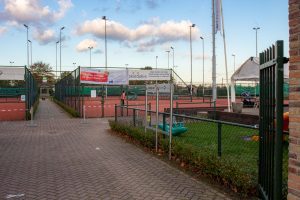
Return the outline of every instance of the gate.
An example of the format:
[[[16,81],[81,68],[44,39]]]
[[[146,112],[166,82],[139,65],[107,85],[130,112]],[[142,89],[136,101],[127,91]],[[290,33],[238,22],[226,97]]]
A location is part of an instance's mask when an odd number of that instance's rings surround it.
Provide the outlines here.
[[[258,185],[260,194],[263,199],[272,199],[277,200],[282,198],[282,157],[283,152],[282,147],[283,123],[283,64],[289,60],[283,57],[283,41],[277,41],[274,45],[260,54],[260,108],[259,112],[260,116],[259,133],[260,138],[259,147],[259,170]]]

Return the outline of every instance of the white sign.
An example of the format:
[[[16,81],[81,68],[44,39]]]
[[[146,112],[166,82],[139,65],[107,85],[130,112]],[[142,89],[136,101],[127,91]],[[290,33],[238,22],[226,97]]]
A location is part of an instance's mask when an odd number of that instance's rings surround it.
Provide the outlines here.
[[[159,70],[153,69],[155,70],[129,70],[128,73],[128,79],[131,80],[170,80],[171,76],[171,71],[169,70]]]
[[[21,101],[25,101],[26,99],[26,95],[21,95]]]
[[[91,90],[91,98],[96,98],[96,90]]]
[[[47,77],[43,77],[42,81],[43,83],[47,83]]]
[[[109,71],[108,80],[108,85],[127,85],[129,84],[128,75],[128,70],[111,70]]]
[[[0,67],[0,80],[24,80],[25,71],[24,67]]]
[[[155,84],[153,85],[146,85],[147,92],[150,93],[156,93],[156,87],[158,87],[159,94],[160,93],[170,93],[170,84],[159,84],[155,85]]]

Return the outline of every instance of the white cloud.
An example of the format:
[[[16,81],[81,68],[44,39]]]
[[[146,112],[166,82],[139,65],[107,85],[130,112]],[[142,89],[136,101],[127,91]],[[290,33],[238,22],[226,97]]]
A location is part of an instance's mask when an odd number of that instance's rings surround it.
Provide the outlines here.
[[[42,31],[35,31],[33,35],[33,38],[39,42],[41,44],[48,44],[50,42],[55,40],[55,32],[53,30],[49,29]]]
[[[56,10],[47,5],[44,5],[42,0],[0,0],[3,1],[3,11],[0,11],[0,22],[5,21],[7,25],[18,28],[23,27],[23,24],[27,24],[33,32],[33,38],[37,40],[41,44],[46,44],[55,40],[55,34],[53,30],[47,29],[44,27],[48,27],[58,20],[64,17],[66,13],[73,5],[71,0],[59,0],[55,1],[58,5]]]
[[[43,22],[47,22],[47,23],[56,21],[60,19],[65,15],[66,11],[70,9],[72,7],[72,3],[71,0],[58,0],[57,2],[59,6],[59,7],[58,11],[52,11],[50,7],[46,5],[47,6],[42,5],[40,0],[4,0],[4,11],[1,15],[1,19],[3,19],[9,21],[15,21],[19,23],[19,24],[26,23],[32,23],[43,24]]]
[[[71,0],[58,0],[59,8],[59,10],[58,11],[53,13],[53,16],[55,20],[58,20],[64,17],[66,13],[73,5]]]
[[[115,21],[107,20],[107,37],[112,40],[118,41],[122,41],[124,44],[128,44],[128,41],[132,43],[137,47],[138,51],[144,51],[147,47],[151,52],[154,46],[158,44],[162,44],[173,41],[185,40],[189,40],[189,34],[191,22],[186,20],[178,21],[180,22],[172,21],[173,20],[162,23],[161,24],[157,18],[153,21],[139,25],[137,28],[131,29],[120,23]],[[92,20],[88,20],[78,27],[77,28],[76,32],[78,35],[91,34],[99,38],[103,38],[105,34],[105,21],[99,18]],[[196,27],[192,29],[193,33],[192,36],[194,40],[199,39],[199,29]]]
[[[86,39],[82,41],[76,46],[76,50],[79,52],[89,51],[88,50],[90,49],[87,47],[93,47],[93,48],[97,47],[97,42],[91,39]]]
[[[7,32],[7,28],[5,27],[0,27],[0,36],[6,33]]]
[[[76,33],[79,35],[90,33],[97,37],[104,37],[105,35],[105,21],[100,18],[97,19],[85,21],[82,25],[77,28]],[[122,41],[120,40],[125,40],[130,37],[130,29],[117,22],[113,21],[107,20],[107,26],[106,24],[107,30],[107,36],[112,39]]]

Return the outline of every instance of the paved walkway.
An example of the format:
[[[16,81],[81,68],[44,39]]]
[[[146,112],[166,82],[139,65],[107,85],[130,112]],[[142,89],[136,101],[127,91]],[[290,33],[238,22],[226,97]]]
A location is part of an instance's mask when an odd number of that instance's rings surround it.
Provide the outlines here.
[[[109,134],[107,130],[109,127],[106,119],[89,119],[86,124],[80,123],[82,119],[71,119],[49,100],[41,101],[37,114],[35,122],[38,126],[34,127],[28,126],[29,122],[0,122],[0,199],[81,199],[189,199],[230,199],[227,196],[205,184],[196,180],[147,153],[115,136]]]

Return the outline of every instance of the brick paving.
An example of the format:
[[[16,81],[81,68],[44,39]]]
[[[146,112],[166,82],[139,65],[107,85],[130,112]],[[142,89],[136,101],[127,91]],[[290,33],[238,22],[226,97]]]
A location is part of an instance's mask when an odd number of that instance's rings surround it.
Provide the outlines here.
[[[36,127],[28,126],[29,122],[20,121],[16,122],[0,122],[0,199],[102,199],[202,199],[231,199],[227,195],[202,182],[196,180],[177,169],[172,167],[135,146],[125,142],[121,139],[108,133],[108,124],[107,119],[90,119],[85,123],[81,123],[83,119],[71,119],[49,100],[40,102],[35,121]]]

